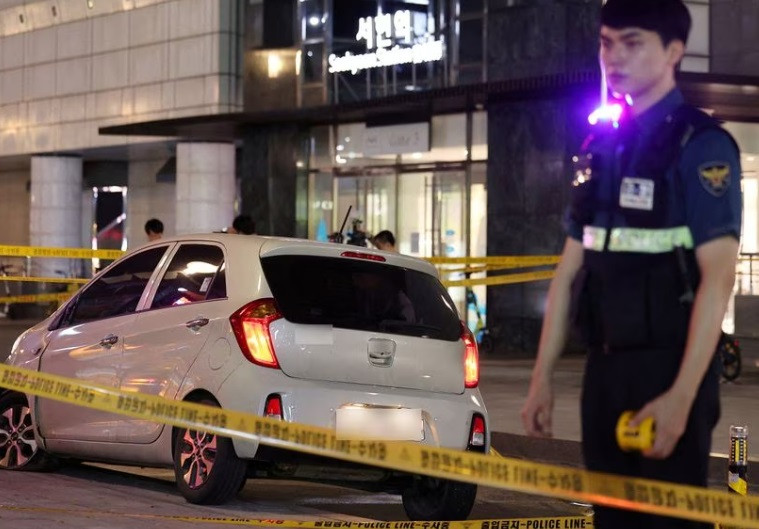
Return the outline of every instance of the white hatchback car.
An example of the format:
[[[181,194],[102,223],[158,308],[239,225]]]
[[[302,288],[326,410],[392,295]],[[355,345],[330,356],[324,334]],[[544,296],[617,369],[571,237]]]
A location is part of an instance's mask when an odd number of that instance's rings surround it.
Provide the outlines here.
[[[478,386],[479,372],[477,346],[430,263],[414,258],[351,246],[289,239],[221,234],[211,234],[160,240],[127,254],[100,273],[49,318],[20,335],[7,363],[133,392],[204,403],[336,430],[348,436],[357,429],[391,439],[404,439],[456,449],[486,452],[489,447],[488,417]],[[192,503],[221,503],[236,495],[248,477],[336,480],[346,484],[400,493],[410,519],[463,519],[469,515],[477,493],[474,485],[320,459],[247,441],[233,440],[0,389],[0,469],[38,469],[65,458],[151,466],[174,466],[178,489]]]

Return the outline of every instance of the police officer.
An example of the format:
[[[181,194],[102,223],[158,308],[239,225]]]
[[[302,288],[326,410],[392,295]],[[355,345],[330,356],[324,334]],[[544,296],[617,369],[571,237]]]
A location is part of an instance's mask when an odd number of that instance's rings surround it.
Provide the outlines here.
[[[731,137],[709,116],[686,104],[675,82],[675,70],[683,55],[692,20],[682,0],[608,0],[601,10],[600,61],[612,92],[630,103],[618,125],[597,133],[587,141],[577,163],[567,224],[568,237],[549,294],[536,363],[522,417],[528,435],[551,436],[553,400],[551,375],[571,324],[577,327],[589,347],[582,397],[583,454],[590,470],[705,486],[712,430],[719,417],[718,368],[714,353],[733,283],[740,231],[741,207],[739,151]],[[707,528],[707,524],[599,507],[595,509],[595,525],[601,529]],[[652,417],[656,425],[655,444],[641,453],[622,452],[616,441],[615,427],[621,413],[634,409],[633,425]]]

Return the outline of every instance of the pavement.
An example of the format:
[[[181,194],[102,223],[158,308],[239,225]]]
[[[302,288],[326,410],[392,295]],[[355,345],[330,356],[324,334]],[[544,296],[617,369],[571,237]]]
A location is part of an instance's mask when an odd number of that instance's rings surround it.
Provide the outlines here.
[[[554,379],[555,389],[555,407],[553,419],[554,439],[537,439],[524,436],[519,414],[527,392],[533,360],[485,357],[481,359],[481,377],[480,388],[489,412],[494,448],[504,455],[537,461],[581,467],[579,401],[585,360],[584,356],[566,356],[559,361]],[[746,425],[750,433],[759,431],[759,407],[756,402],[759,391],[759,340],[743,339],[741,343],[743,351],[743,372],[735,382],[721,384],[721,418],[713,433],[711,474],[709,479],[715,487],[724,484],[727,470],[726,455],[729,451],[729,425]],[[4,360],[17,336],[36,322],[32,321],[17,321],[0,319],[0,361]],[[751,457],[751,440],[749,436],[749,449],[750,461],[759,459]]]

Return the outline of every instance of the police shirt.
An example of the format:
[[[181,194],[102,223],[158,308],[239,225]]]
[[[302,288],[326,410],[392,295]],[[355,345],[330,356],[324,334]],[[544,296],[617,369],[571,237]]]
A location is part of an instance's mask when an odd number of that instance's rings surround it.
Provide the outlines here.
[[[665,175],[668,190],[664,207],[664,222],[661,227],[687,226],[690,230],[695,247],[714,239],[727,235],[739,239],[741,224],[741,172],[739,154],[728,132],[714,127],[699,132],[683,147],[679,159]],[[601,167],[601,174],[593,174],[598,181],[595,187],[596,203],[608,206],[595,208],[590,225],[601,227],[626,227],[629,223],[625,221],[624,208],[632,207],[647,208],[646,201],[653,203],[657,189],[646,180],[644,175],[635,175],[635,168],[645,151],[652,135],[684,101],[683,94],[675,88],[659,102],[639,116],[629,116],[620,124],[617,141],[602,144],[606,152],[600,153],[608,162]],[[577,220],[568,215],[566,225],[568,236],[582,242],[584,226]]]

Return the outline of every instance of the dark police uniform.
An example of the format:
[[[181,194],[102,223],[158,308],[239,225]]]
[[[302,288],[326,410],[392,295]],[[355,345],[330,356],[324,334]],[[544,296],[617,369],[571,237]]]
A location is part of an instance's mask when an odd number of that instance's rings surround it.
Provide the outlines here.
[[[573,284],[572,320],[590,348],[582,395],[583,449],[587,467],[592,470],[705,486],[712,431],[719,417],[719,367],[715,359],[700,386],[685,431],[671,456],[664,461],[648,459],[637,453],[621,452],[615,440],[615,426],[622,411],[639,409],[669,389],[676,378],[684,352],[692,301],[699,280],[694,249],[705,242],[727,235],[739,238],[741,221],[740,165],[738,148],[729,134],[707,115],[685,104],[680,90],[674,90],[640,116],[623,118],[618,128],[604,131],[587,140],[582,154],[574,158],[576,172],[567,225],[568,235],[584,244],[583,264]],[[710,525],[596,507],[596,526],[605,529],[706,528]]]

